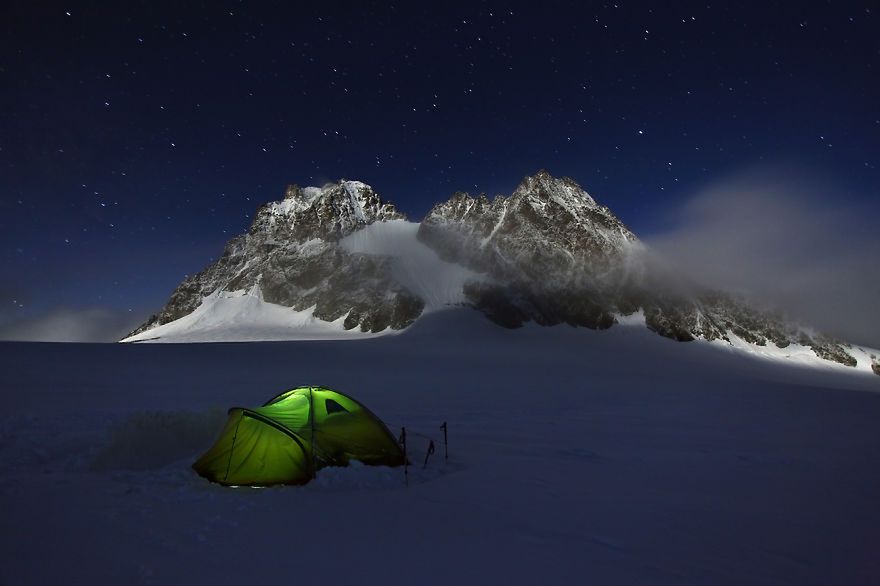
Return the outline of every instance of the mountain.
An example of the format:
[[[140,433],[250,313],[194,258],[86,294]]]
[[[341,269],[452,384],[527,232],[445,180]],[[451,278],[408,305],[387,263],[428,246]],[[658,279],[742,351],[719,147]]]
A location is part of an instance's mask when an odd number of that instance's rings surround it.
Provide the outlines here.
[[[126,341],[157,339],[188,341],[223,339],[287,339],[386,333],[404,329],[425,313],[451,306],[472,306],[503,327],[518,327],[531,321],[544,326],[563,324],[604,330],[618,323],[642,323],[658,334],[680,341],[705,340],[773,356],[809,356],[847,366],[880,369],[876,358],[861,350],[793,324],[773,312],[758,310],[742,299],[686,281],[653,257],[650,250],[605,206],[598,203],[575,182],[541,171],[523,180],[510,196],[473,196],[460,192],[433,207],[421,223],[413,224],[365,183],[342,180],[319,188],[288,186],[283,200],[261,206],[248,232],[230,241],[218,261],[180,284],[165,307],[129,336]]]
[[[215,308],[222,306],[221,313],[228,314],[230,293],[248,290],[261,301],[305,312],[322,322],[338,322],[346,330],[358,329],[367,332],[378,332],[388,328],[401,329],[412,323],[421,313],[424,302],[392,279],[389,258],[381,256],[350,253],[337,245],[344,237],[375,222],[404,219],[391,203],[383,201],[371,187],[360,182],[343,180],[320,188],[288,186],[283,200],[260,206],[247,233],[229,241],[218,261],[198,273],[185,279],[172,294],[164,308],[131,333],[129,339],[190,315],[207,301]],[[252,316],[258,311],[251,305]]]

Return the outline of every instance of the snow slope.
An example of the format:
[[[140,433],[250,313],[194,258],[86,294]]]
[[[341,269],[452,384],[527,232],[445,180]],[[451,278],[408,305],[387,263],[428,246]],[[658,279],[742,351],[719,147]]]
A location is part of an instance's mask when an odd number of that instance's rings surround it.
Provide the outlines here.
[[[313,316],[313,308],[301,311],[264,301],[259,289],[255,287],[248,291],[238,291],[234,292],[218,291],[206,297],[195,311],[179,319],[126,338],[122,342],[146,342],[184,343],[191,342],[231,342],[328,339],[327,340],[370,337],[383,334],[363,333],[359,329],[347,330],[343,327],[345,316],[333,322],[323,321]]]
[[[465,303],[463,288],[468,281],[488,280],[487,277],[456,264],[444,261],[429,247],[416,239],[420,224],[403,220],[392,220],[372,224],[350,234],[340,241],[340,246],[349,252],[388,256],[392,258],[392,272],[395,279],[417,296],[425,301],[425,312],[430,312]]]
[[[723,584],[810,585],[879,583],[880,487],[880,376],[790,367],[701,344],[678,344],[640,328],[616,328],[603,332],[565,327],[502,330],[470,310],[430,314],[400,335],[366,340],[231,344],[0,344],[4,409],[0,417],[0,520],[0,584],[216,584],[332,581],[341,584]],[[400,469],[358,467],[322,471],[315,483],[301,488],[225,489],[200,479],[188,466],[219,434],[228,406],[259,404],[284,388],[313,381],[353,394],[396,430],[406,424],[411,437],[411,483],[405,488]],[[450,461],[444,468],[441,450],[421,469],[428,437],[439,439],[442,421],[450,422]]]

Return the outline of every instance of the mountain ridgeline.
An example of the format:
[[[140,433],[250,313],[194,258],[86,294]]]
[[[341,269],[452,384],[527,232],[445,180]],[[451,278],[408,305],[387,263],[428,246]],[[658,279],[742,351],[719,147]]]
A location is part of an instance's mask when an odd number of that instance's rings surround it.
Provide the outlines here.
[[[686,282],[660,267],[644,244],[606,207],[598,203],[574,181],[541,171],[524,179],[510,196],[485,197],[456,192],[448,201],[435,205],[416,229],[418,242],[431,248],[442,261],[463,267],[476,276],[464,283],[460,299],[503,327],[514,328],[531,321],[541,325],[567,324],[596,329],[610,328],[623,318],[641,312],[647,327],[659,334],[680,341],[700,339],[786,347],[793,344],[810,347],[818,357],[849,366],[857,364],[847,344],[807,331],[771,312],[756,309],[736,297]],[[207,297],[218,292],[252,291],[267,302],[300,311],[311,310],[315,318],[329,322],[340,320],[345,329],[372,332],[405,329],[426,310],[425,300],[404,285],[395,272],[393,255],[354,252],[339,244],[345,237],[376,223],[406,218],[365,183],[343,180],[320,187],[288,186],[283,200],[262,205],[247,233],[230,240],[218,261],[180,283],[167,304],[128,337],[140,334],[193,313]]]

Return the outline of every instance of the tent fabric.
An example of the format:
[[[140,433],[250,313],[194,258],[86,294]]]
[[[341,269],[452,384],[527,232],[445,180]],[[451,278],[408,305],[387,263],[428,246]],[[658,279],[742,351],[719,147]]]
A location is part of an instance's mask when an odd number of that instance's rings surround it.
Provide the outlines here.
[[[277,484],[305,484],[321,467],[346,465],[350,460],[358,460],[367,464],[396,466],[404,464],[404,455],[395,438],[381,421],[363,405],[346,395],[324,387],[299,387],[279,394],[260,407],[251,409],[236,407],[230,409],[226,425],[212,447],[192,465],[201,476],[220,484],[262,486]]]

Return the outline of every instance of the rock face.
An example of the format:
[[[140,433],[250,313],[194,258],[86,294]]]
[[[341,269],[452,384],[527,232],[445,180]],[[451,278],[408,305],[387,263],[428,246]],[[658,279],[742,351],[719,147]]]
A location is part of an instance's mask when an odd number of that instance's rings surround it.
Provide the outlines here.
[[[614,303],[605,303],[623,282],[641,245],[633,233],[605,207],[598,204],[570,178],[557,179],[540,170],[535,176],[525,178],[510,197],[498,196],[490,202],[485,195],[473,196],[457,192],[449,201],[436,205],[421,223],[418,238],[436,250],[442,258],[488,274],[496,284],[474,283],[467,287],[466,294],[475,306],[501,325],[513,328],[530,319],[544,326],[563,323],[594,328],[607,328],[613,324]]]
[[[592,285],[606,273],[617,273],[625,263],[632,247],[639,242],[636,236],[607,208],[598,204],[570,178],[555,179],[545,171],[540,171],[534,176],[525,178],[510,197],[498,196],[490,202],[484,194],[474,198],[465,193],[456,193],[449,201],[436,205],[421,223],[419,237],[446,258],[464,261],[473,268],[510,282],[537,284],[552,288],[571,286],[583,287]]]
[[[779,316],[755,310],[742,301],[722,293],[670,282],[669,275],[660,275],[639,239],[606,207],[599,204],[570,178],[553,178],[545,170],[523,180],[510,197],[499,196],[490,201],[483,194],[476,197],[457,192],[449,201],[436,205],[421,224],[418,238],[436,250],[441,257],[492,276],[493,283],[470,283],[464,291],[471,303],[496,323],[514,328],[529,320],[545,326],[562,323],[600,329],[611,327],[618,317],[643,311],[647,327],[659,334],[680,341],[699,339],[732,341],[733,335],[756,346],[771,342],[780,348],[796,343],[810,347],[822,358],[855,367],[856,360],[844,350],[847,346],[829,338],[809,334],[790,325]]]
[[[314,306],[314,316],[327,321],[334,321],[347,314],[344,327],[376,332],[388,328],[401,329],[413,322],[421,314],[423,302],[393,281],[387,258],[347,253],[336,245],[341,238],[371,223],[404,218],[391,203],[384,202],[371,187],[359,182],[345,180],[319,188],[288,186],[283,200],[261,206],[248,232],[229,241],[219,260],[179,285],[164,308],[133,332],[130,336],[177,319],[192,312],[201,304],[203,298],[219,290],[234,291],[260,288],[264,301],[303,310]]]

